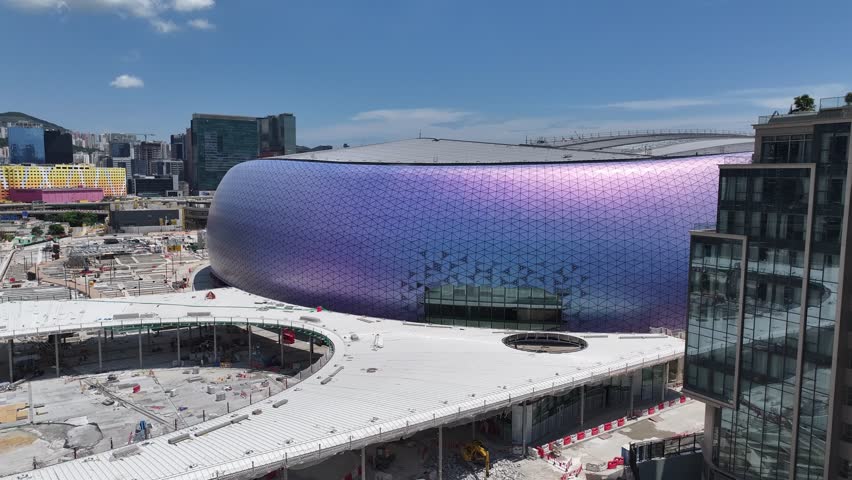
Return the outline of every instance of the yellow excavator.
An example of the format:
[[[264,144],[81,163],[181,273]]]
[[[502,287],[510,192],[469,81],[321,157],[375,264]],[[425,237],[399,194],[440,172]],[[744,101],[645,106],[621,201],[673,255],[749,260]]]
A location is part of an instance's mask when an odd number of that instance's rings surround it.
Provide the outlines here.
[[[488,451],[479,440],[474,440],[462,446],[462,454],[463,458],[466,462],[483,461],[485,465],[485,476],[487,479],[490,475],[490,455]]]

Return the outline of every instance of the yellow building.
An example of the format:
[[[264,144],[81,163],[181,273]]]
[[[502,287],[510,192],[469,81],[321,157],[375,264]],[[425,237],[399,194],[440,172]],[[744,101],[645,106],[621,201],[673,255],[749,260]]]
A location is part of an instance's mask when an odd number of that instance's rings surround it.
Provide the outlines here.
[[[63,164],[59,165],[0,165],[0,201],[7,200],[9,196],[9,190],[15,188],[102,188],[105,197],[121,197],[126,196],[126,174],[124,168],[103,168],[85,164]]]

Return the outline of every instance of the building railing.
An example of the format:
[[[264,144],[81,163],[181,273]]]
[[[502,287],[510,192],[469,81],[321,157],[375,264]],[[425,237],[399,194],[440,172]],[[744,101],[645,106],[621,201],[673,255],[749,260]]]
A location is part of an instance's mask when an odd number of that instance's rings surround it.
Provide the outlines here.
[[[758,117],[758,124],[768,124],[772,119],[779,118],[786,118],[798,116],[803,116],[814,115],[825,109],[834,109],[852,106],[852,103],[847,102],[845,96],[831,97],[820,98],[818,108],[813,111],[808,111],[792,112],[784,114],[777,111],[770,115],[765,115]]]
[[[542,136],[538,137],[527,137],[525,144],[541,144],[546,145],[575,142],[605,138],[628,136],[667,135],[699,135],[738,136],[749,137],[754,136],[749,132],[731,130],[705,129],[641,129],[629,130],[623,130],[603,132],[597,132],[558,137],[546,137]]]
[[[841,97],[840,96],[836,97],[831,97],[821,98],[819,102],[819,110],[825,109],[840,108],[852,105],[852,103],[847,102],[845,96]]]

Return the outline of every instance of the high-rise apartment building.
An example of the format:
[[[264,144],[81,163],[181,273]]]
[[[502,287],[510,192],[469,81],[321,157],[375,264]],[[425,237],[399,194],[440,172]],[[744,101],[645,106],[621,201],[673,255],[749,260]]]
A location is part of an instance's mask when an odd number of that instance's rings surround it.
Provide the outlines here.
[[[193,114],[191,125],[191,144],[192,158],[188,176],[191,180],[191,190],[196,191],[215,190],[224,176],[230,168],[242,162],[256,158],[258,153],[257,117],[251,117],[200,114]]]
[[[277,155],[283,155],[296,153],[296,120],[294,115],[290,113],[283,113],[278,115],[272,115],[257,119],[257,130],[259,150],[259,156],[263,157]]]
[[[818,111],[761,117],[756,126],[754,163],[745,165],[721,165],[716,229],[692,232],[689,284],[689,305],[684,390],[705,402],[705,479],[742,479],[801,480],[850,478],[852,471],[852,342],[849,329],[852,318],[852,282],[843,281],[852,272],[847,247],[850,242],[850,130],[852,107],[841,99],[823,99]]]

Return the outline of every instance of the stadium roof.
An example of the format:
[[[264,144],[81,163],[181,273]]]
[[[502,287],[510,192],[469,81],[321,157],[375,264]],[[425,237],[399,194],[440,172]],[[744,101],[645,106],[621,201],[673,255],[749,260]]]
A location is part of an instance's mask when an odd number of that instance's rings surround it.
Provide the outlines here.
[[[662,335],[575,334],[589,345],[583,350],[564,354],[534,353],[509,348],[502,340],[513,332],[485,329],[444,327],[360,317],[325,311],[308,313],[234,289],[218,289],[215,299],[205,299],[205,291],[116,300],[17,302],[0,304],[0,338],[120,326],[130,330],[137,325],[218,323],[239,325],[247,321],[274,334],[281,327],[298,327],[320,333],[334,343],[333,355],[320,369],[293,387],[231,414],[126,447],[7,477],[14,478],[68,480],[256,478],[279,468],[319,461],[341,452],[376,443],[398,439],[441,425],[469,422],[471,418],[499,412],[522,401],[563,392],[580,385],[677,358],[683,354],[684,341]]]
[[[659,134],[624,137],[603,137],[578,141],[574,143],[558,141],[552,144],[519,145],[432,138],[419,138],[347,148],[310,152],[270,158],[344,163],[399,164],[495,164],[550,163],[625,160],[746,152],[753,150],[753,138],[742,135],[663,135]]]

